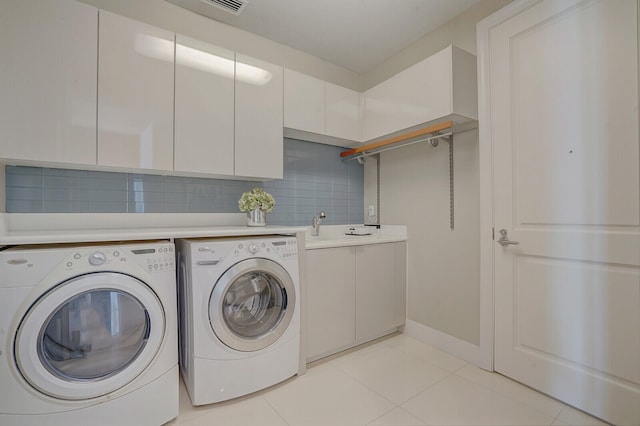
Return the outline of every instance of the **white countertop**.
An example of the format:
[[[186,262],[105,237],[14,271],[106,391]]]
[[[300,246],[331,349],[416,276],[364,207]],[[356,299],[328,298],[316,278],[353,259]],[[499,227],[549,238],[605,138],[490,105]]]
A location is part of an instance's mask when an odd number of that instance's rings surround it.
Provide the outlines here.
[[[280,226],[250,227],[246,225],[245,214],[76,214],[3,214],[0,230],[0,246],[32,244],[76,243],[93,242],[183,238],[243,236],[278,234],[293,234],[306,231],[306,227]]]
[[[180,238],[215,237],[264,235],[279,234],[293,234],[306,231],[306,227],[290,227],[268,226],[264,227],[232,226],[212,226],[208,227],[174,227],[123,229],[70,230],[42,231],[11,231],[0,237],[0,245],[48,244],[61,243],[96,242],[113,241],[161,239]]]
[[[295,226],[279,226],[247,227],[245,214],[0,214],[0,246],[36,244],[76,243],[181,238],[222,237],[305,233],[305,249],[314,249],[407,241],[406,226],[384,225],[380,228],[370,227],[371,235],[362,236],[344,235],[349,227],[363,225],[320,225],[320,236],[311,236],[311,227]]]
[[[320,231],[318,236],[311,236],[311,227],[307,228],[305,245],[307,250],[337,247],[387,243],[405,241],[407,240],[406,226],[390,225],[383,225],[378,229],[374,227],[369,228],[373,234],[369,235],[346,235],[345,233],[349,227],[354,225],[335,225],[321,226]]]

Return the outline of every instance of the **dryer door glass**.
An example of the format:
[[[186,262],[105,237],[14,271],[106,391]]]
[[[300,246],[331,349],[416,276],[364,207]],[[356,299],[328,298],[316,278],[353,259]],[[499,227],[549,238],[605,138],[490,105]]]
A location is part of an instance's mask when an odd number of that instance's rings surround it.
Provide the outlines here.
[[[209,306],[210,319],[213,330],[220,340],[231,348],[242,351],[256,351],[269,346],[285,333],[293,315],[295,302],[295,291],[292,279],[283,267],[272,261],[264,259],[247,259],[234,265],[223,274],[214,287]]]
[[[123,370],[140,354],[146,344],[149,335],[150,325],[148,314],[140,302],[129,294],[115,290],[101,289],[80,294],[69,299],[53,313],[45,323],[39,340],[38,353],[43,365],[53,374],[65,379],[74,380],[97,380]]]

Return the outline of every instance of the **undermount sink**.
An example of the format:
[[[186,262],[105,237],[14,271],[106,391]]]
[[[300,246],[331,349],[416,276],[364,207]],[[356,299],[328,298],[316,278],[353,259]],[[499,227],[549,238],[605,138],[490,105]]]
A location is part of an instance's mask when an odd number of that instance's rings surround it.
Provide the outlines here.
[[[343,235],[343,236],[332,234],[320,235],[314,236],[307,232],[306,236],[306,240],[309,241],[324,241],[340,239],[343,237],[347,237],[347,235]]]

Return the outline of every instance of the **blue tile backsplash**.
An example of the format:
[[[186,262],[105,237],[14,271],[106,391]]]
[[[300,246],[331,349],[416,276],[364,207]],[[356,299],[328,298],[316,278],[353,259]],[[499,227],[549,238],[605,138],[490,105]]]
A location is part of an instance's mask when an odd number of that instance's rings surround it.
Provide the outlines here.
[[[343,163],[338,155],[344,148],[290,139],[284,139],[284,179],[264,182],[152,175],[15,166],[6,166],[6,211],[11,213],[238,213],[237,202],[241,194],[257,186],[261,186],[275,197],[276,205],[275,210],[267,215],[268,225],[309,225],[314,214],[323,209],[327,215],[326,224],[339,224],[362,223],[364,207],[364,167],[355,161]]]

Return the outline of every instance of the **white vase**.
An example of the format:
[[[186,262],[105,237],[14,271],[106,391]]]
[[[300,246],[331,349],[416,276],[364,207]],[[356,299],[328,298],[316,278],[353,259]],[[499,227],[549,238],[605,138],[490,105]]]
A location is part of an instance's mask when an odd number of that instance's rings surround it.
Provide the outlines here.
[[[247,221],[248,226],[257,227],[266,225],[266,211],[261,209],[254,209],[256,210],[247,211]]]

